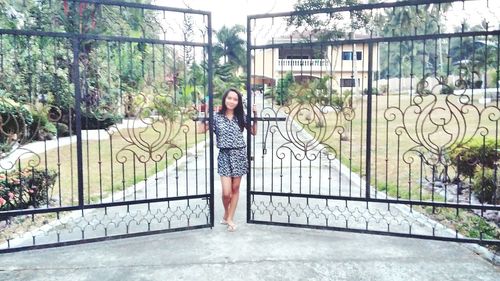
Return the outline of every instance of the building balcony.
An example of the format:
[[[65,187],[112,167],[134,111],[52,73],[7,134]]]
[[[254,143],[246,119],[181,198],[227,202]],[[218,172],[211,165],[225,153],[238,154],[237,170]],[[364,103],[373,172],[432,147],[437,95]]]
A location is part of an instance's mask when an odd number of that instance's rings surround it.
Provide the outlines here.
[[[294,71],[298,72],[303,71],[324,71],[329,69],[330,65],[327,59],[278,59],[275,68],[278,71]]]

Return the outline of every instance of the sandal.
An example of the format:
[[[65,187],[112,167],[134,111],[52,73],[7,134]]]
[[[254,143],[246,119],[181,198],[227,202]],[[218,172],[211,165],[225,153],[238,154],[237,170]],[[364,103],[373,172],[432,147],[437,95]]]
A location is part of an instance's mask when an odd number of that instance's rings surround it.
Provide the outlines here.
[[[237,225],[233,224],[228,224],[227,231],[231,232],[235,232],[237,228]]]
[[[225,225],[227,225],[228,224],[226,220],[224,219],[223,218],[220,222],[220,224]]]

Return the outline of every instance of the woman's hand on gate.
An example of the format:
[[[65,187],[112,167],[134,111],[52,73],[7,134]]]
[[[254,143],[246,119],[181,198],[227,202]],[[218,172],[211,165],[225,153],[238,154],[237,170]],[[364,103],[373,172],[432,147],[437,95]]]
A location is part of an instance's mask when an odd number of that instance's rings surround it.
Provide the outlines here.
[[[252,108],[253,114],[254,119],[253,122],[251,129],[251,133],[252,135],[256,135],[257,133],[257,111],[256,104],[253,104]]]

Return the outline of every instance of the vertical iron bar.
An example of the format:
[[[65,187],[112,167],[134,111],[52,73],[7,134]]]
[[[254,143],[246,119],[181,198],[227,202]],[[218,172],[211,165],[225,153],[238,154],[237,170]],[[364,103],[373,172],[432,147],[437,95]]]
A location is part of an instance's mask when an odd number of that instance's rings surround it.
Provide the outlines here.
[[[366,136],[366,166],[365,170],[366,176],[365,185],[366,183],[365,192],[366,199],[370,198],[370,191],[371,169],[371,137],[372,115],[372,102],[373,70],[373,42],[368,42],[368,67],[367,100],[367,113]]]
[[[265,170],[265,159],[267,146],[266,143],[267,132],[265,132],[263,126],[261,137],[262,148],[261,165],[260,174],[261,172],[261,181],[262,189],[264,188]],[[261,99],[262,103],[261,112],[260,116],[262,117],[262,113],[264,109],[265,105],[264,99],[265,85],[265,79],[264,81],[265,73],[265,49],[262,49],[262,87],[262,95]],[[271,167],[271,177],[270,175],[271,183],[271,192],[273,191],[272,176],[272,165]],[[253,61],[254,69],[257,73],[256,66],[256,60]],[[274,58],[274,49],[271,49],[271,57]],[[272,65],[272,69],[274,66],[274,60],[271,59]],[[256,52],[254,49],[254,56],[255,58]],[[254,176],[255,178],[255,166],[254,168]],[[254,177],[254,183],[257,182]],[[255,152],[255,145],[254,150]],[[255,84],[255,78],[254,81]],[[266,128],[269,129],[269,127]],[[271,159],[272,162],[272,156]],[[254,188],[255,190],[255,185]]]
[[[111,176],[110,174],[111,188],[111,202],[114,202],[114,179],[115,173],[114,175],[113,158],[113,138],[111,134],[109,138],[110,160],[110,170]]]
[[[380,56],[380,43],[377,42],[376,45],[377,46],[376,53],[376,58],[375,56],[377,68],[375,70],[377,74],[376,79],[375,86],[377,90],[377,94],[375,98],[375,134],[374,138],[375,142],[374,144],[375,152],[375,158],[374,173],[375,177],[374,180],[374,184],[375,198],[377,197],[378,191],[378,160],[379,162],[378,155],[378,139],[379,135],[378,132],[378,128],[379,120],[378,122],[379,112],[379,98],[380,92],[379,92],[380,70],[379,68],[380,64],[379,60]],[[368,89],[370,88],[367,85]]]
[[[75,89],[75,125],[77,144],[77,168],[78,200],[78,206],[83,207],[84,203],[84,197],[83,174],[83,156],[82,147],[81,124],[81,96],[79,62],[79,49],[80,39],[77,37],[73,37],[73,55],[72,76]]]
[[[212,45],[212,27],[211,12],[207,13],[208,21],[208,47],[208,82],[209,104],[209,114],[210,148],[210,200],[209,204],[210,214],[210,226],[213,227],[214,225],[214,181],[215,177],[214,170],[214,141],[212,124],[213,124],[213,68]]]
[[[247,60],[247,77],[246,81],[247,97],[247,124],[250,124],[251,100],[252,95],[247,93],[251,92],[251,81],[250,81],[252,73],[251,64],[251,32],[250,21],[251,23],[250,17],[247,16],[247,48],[246,52]],[[248,162],[249,166],[247,178],[247,206],[246,210],[247,216],[247,223],[251,222],[250,221],[251,211],[250,213],[251,205],[251,162],[248,157]],[[251,135],[248,129],[247,132],[247,144],[251,144]],[[250,156],[251,154],[251,145],[247,145],[247,155]]]
[[[385,199],[389,198],[388,197],[388,191],[387,193],[388,188],[389,168],[388,170],[389,162],[389,120],[385,119],[385,153],[385,182],[384,187],[386,191],[385,194]],[[386,83],[387,87],[386,102],[385,109],[389,108],[389,101],[390,85],[389,78],[390,80],[389,66],[390,58],[390,54],[391,50],[390,45],[391,42],[387,42],[387,66]]]

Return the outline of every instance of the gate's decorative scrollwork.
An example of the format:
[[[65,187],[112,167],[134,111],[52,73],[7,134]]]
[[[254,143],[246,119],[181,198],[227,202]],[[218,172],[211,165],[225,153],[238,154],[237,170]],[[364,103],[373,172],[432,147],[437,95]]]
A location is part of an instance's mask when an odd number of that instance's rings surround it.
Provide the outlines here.
[[[450,165],[449,152],[456,147],[466,144],[474,137],[479,135],[484,136],[488,134],[488,129],[484,126],[484,122],[491,121],[496,121],[500,119],[499,109],[495,107],[486,107],[481,109],[473,103],[472,99],[466,92],[464,81],[458,79],[455,85],[459,90],[453,91],[444,78],[427,75],[417,83],[416,94],[412,99],[412,104],[404,109],[394,106],[389,107],[385,112],[385,117],[390,123],[397,120],[402,123],[395,128],[394,133],[399,137],[403,136],[408,137],[414,145],[403,154],[403,160],[408,164],[413,163],[415,154],[429,165]]]
[[[116,156],[117,161],[124,164],[128,159],[128,155],[132,155],[137,160],[143,163],[150,161],[160,162],[167,154],[171,154],[176,159],[180,159],[183,155],[183,149],[174,143],[174,139],[181,133],[186,133],[191,129],[182,121],[190,118],[185,116],[191,114],[190,110],[185,110],[176,103],[172,97],[164,95],[156,94],[151,98],[143,94],[138,94],[136,97],[140,102],[136,118],[126,121],[126,130],[116,130],[120,135],[128,144],[119,150]]]
[[[27,162],[28,167],[35,167],[39,165],[41,160],[39,155],[28,146],[24,145],[33,142],[52,138],[49,133],[45,132],[45,129],[40,118],[35,116],[48,115],[47,120],[55,123],[59,121],[61,117],[60,115],[52,115],[47,113],[47,109],[43,104],[29,105],[25,105],[15,101],[7,97],[0,97],[0,169],[7,170],[12,169],[20,159],[29,158]]]
[[[296,159],[301,160],[306,158],[311,161],[316,159],[321,152],[329,152],[327,157],[332,160],[337,157],[337,151],[327,142],[336,135],[342,137],[346,130],[344,122],[348,122],[354,119],[355,113],[353,108],[350,103],[346,106],[342,105],[340,106],[324,105],[320,97],[312,94],[306,95],[306,99],[301,99],[296,105],[281,107],[278,111],[278,115],[286,115],[285,128],[278,128],[278,130],[286,142],[277,149],[277,156],[283,156],[283,149],[289,149]]]

